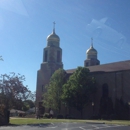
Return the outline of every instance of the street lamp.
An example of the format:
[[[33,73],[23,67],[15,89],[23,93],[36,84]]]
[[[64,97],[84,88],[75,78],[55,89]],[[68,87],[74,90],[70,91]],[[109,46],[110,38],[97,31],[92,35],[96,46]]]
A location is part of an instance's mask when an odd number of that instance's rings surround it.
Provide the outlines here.
[[[94,105],[95,105],[93,101],[92,103],[93,111],[93,116],[94,114]]]

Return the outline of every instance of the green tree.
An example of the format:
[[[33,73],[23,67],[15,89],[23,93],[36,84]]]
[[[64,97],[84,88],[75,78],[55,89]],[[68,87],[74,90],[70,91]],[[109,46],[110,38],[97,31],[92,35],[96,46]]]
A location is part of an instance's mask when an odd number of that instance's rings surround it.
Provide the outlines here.
[[[22,109],[25,111],[29,110],[31,108],[35,107],[35,102],[34,102],[31,100],[25,100],[24,102],[23,100],[23,105]]]
[[[62,98],[67,105],[67,106],[74,107],[79,111],[80,111],[81,115],[81,119],[82,117],[82,112],[84,107],[89,103],[91,99],[91,95],[95,92],[96,92],[96,82],[94,78],[95,77],[90,76],[90,70],[85,67],[78,67],[74,73],[70,76],[68,81],[67,82],[63,87],[63,93]]]
[[[60,113],[62,101],[61,100],[62,90],[62,86],[65,84],[66,80],[66,73],[63,69],[59,69],[55,71],[50,80],[50,82],[46,87],[46,93],[43,94],[43,104],[46,108],[50,108],[57,109],[59,112]]]

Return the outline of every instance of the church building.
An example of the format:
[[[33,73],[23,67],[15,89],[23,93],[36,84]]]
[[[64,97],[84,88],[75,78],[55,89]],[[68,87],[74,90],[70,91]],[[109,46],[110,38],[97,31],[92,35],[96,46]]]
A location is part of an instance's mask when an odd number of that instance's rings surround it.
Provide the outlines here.
[[[99,116],[103,116],[107,119],[106,115],[112,116],[108,118],[112,118],[114,114],[119,116],[118,119],[128,119],[130,116],[130,64],[130,60],[105,64],[100,65],[100,62],[97,57],[98,51],[94,48],[93,43],[93,39],[91,39],[91,44],[90,48],[86,51],[86,59],[84,62],[84,67],[86,67],[90,70],[90,74],[95,77],[95,78],[97,82],[97,91],[95,95],[93,95],[93,98],[91,102],[83,111],[83,118],[86,119],[90,118],[93,116],[97,117]],[[45,85],[49,83],[50,78],[55,71],[60,68],[63,68],[62,57],[62,50],[60,47],[60,40],[59,36],[55,33],[55,22],[52,33],[47,37],[47,45],[43,50],[43,61],[41,64],[40,70],[38,70],[37,75],[36,97],[37,106],[42,100],[42,96],[45,91]],[[80,112],[72,108],[68,110],[64,107],[61,112],[64,115],[69,113],[70,115],[77,116],[74,118],[80,118]],[[71,70],[66,70],[66,74],[70,75],[77,69],[69,69]],[[122,110],[122,115],[121,113]]]

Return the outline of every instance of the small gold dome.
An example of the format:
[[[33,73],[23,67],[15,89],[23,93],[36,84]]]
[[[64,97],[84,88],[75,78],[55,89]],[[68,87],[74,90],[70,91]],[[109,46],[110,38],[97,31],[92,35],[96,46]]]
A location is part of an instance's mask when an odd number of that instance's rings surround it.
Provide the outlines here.
[[[60,40],[59,36],[55,34],[55,33],[54,29],[53,32],[47,37],[47,41],[55,41],[59,42]]]
[[[91,38],[91,44],[90,48],[85,52],[89,55],[93,55],[93,54],[97,55],[97,53],[96,49],[93,48],[93,38]]]
[[[92,48],[94,47],[92,46],[85,52],[88,54],[97,54],[97,53],[96,49]]]

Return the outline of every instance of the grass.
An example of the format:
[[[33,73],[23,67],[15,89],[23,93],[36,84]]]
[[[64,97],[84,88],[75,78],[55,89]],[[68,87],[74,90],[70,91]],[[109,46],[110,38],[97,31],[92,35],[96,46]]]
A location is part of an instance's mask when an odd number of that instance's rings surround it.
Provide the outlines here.
[[[78,120],[74,119],[76,120],[61,119],[38,119],[40,120],[33,118],[11,118],[10,120],[10,124],[19,125],[34,124],[48,123],[52,123],[67,122],[77,122],[78,124],[78,122],[82,123],[80,122],[85,123],[100,123],[111,124],[126,125],[130,125],[130,121],[126,120],[128,121],[124,120],[110,120],[112,121],[106,120]]]
[[[28,124],[34,124],[47,123],[53,123],[66,122],[85,122],[85,120],[74,120],[60,119],[42,119],[28,118],[11,118],[10,121],[11,124],[19,125]]]

